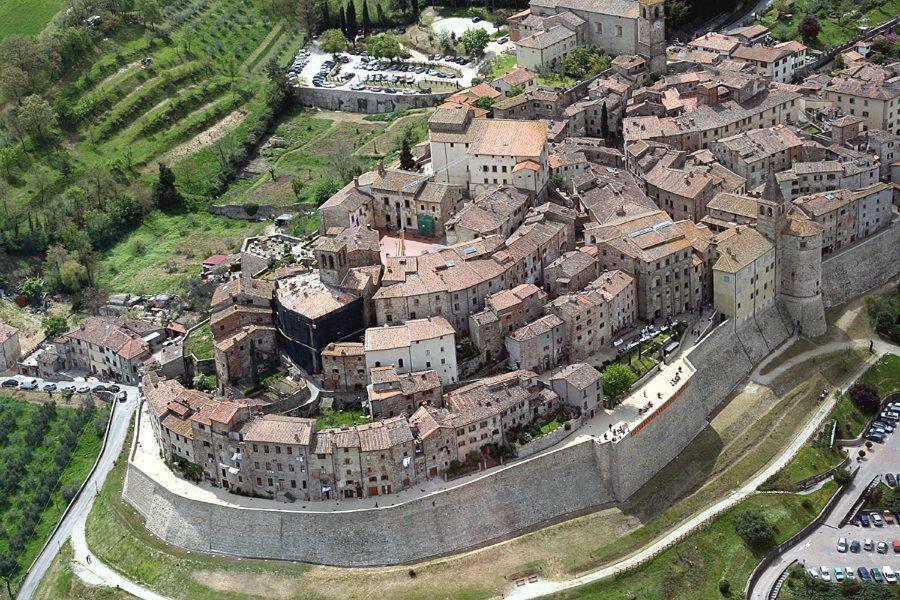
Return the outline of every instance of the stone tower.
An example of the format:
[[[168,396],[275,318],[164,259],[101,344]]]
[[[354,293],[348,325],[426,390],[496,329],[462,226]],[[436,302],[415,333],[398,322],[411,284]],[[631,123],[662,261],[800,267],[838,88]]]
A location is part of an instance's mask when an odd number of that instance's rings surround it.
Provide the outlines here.
[[[791,327],[797,327],[802,334],[814,337],[824,334],[826,329],[824,306],[821,295],[822,241],[823,229],[819,224],[791,211],[791,204],[784,196],[775,176],[774,167],[770,164],[762,196],[758,201],[757,230],[771,240],[776,249],[776,300],[785,308],[791,319]]]
[[[780,283],[779,300],[790,315],[793,325],[797,326],[803,335],[814,337],[824,334],[827,328],[821,291],[822,259],[822,226],[799,214],[790,214],[781,233],[776,254],[777,259],[776,274]]]
[[[640,11],[638,22],[638,36],[637,53],[647,60],[650,72],[660,74],[664,73],[666,68],[665,10],[665,0],[638,0]]]

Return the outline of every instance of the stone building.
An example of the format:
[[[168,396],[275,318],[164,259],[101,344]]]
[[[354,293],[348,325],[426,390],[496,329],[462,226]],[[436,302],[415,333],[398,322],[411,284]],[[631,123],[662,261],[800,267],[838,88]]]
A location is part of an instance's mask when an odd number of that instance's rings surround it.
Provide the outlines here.
[[[153,348],[150,343],[151,339],[157,339],[160,346],[164,338],[164,329],[147,322],[107,317],[90,317],[71,330],[63,334],[53,342],[56,360],[55,370],[66,369],[80,371],[98,377],[135,385],[140,379],[144,365],[150,360]]]
[[[432,370],[398,374],[393,366],[373,367],[370,372],[370,383],[367,387],[368,400],[365,406],[372,419],[382,419],[402,415],[410,417],[421,404],[441,405],[443,387],[436,371]]]
[[[523,369],[530,370],[540,373],[550,369],[559,363],[563,358],[566,347],[566,330],[565,323],[555,314],[548,314],[524,325],[506,336],[505,343],[508,356],[509,368],[513,370]]]
[[[577,410],[586,418],[592,418],[601,407],[604,398],[601,373],[595,368],[585,363],[573,363],[553,373],[550,379],[550,387],[569,407]],[[605,408],[612,408],[610,405]]]
[[[716,308],[731,319],[734,327],[738,327],[747,319],[753,318],[772,307],[776,298],[776,261],[774,245],[755,229],[745,226],[735,226],[717,235],[715,241],[718,257],[713,267],[714,301]]]
[[[334,235],[320,236],[313,245],[321,280],[326,284],[338,286],[342,284],[351,268],[380,265],[380,252],[378,232],[368,228],[358,226],[339,230]]]
[[[737,135],[726,137],[710,146],[717,160],[729,169],[746,179],[748,188],[752,189],[763,184],[770,165],[778,172],[789,169],[795,160],[800,160],[803,155],[804,141],[790,128],[783,125],[778,125],[774,127],[747,131]]]
[[[577,0],[532,0],[529,9],[509,18],[510,39],[516,43],[518,64],[534,70],[541,67],[551,68],[560,62],[577,45],[591,45],[599,47],[614,55],[624,54],[639,55],[649,63],[651,72],[660,74],[665,68],[665,4],[654,0],[626,1],[614,3],[588,3]]]
[[[543,306],[547,299],[547,294],[533,284],[521,284],[511,289],[499,291],[487,297],[484,310],[470,316],[470,338],[475,346],[488,362],[501,358],[505,336],[521,326],[538,318],[543,312]]]
[[[5,323],[0,322],[0,373],[12,369],[18,362],[21,357],[21,351],[19,339],[19,330]]]
[[[384,326],[366,329],[364,337],[364,350],[367,369],[386,366],[392,366],[400,374],[432,370],[436,371],[443,385],[455,384],[458,380],[455,341],[456,332],[443,316],[409,320],[402,325]]]
[[[310,500],[309,450],[315,431],[315,420],[271,414],[248,420],[239,429],[241,464],[238,474],[231,474],[237,479],[236,484],[243,486],[240,491],[251,491],[255,494],[276,498],[289,495],[294,499]]]
[[[545,288],[551,297],[555,297],[569,293],[573,293],[583,288],[599,275],[599,264],[591,247],[567,252],[548,265],[545,269]]]
[[[607,318],[611,335],[614,336],[634,326],[637,321],[637,304],[635,278],[621,270],[603,271],[599,276],[587,285],[585,289],[599,292],[608,304]]]
[[[826,253],[831,253],[856,242],[864,239],[889,226],[893,217],[893,190],[890,184],[882,183],[876,184],[854,191],[844,189],[801,197],[792,203],[804,216],[822,226],[822,250]]]
[[[342,392],[363,392],[366,388],[368,380],[363,344],[356,342],[332,342],[321,352],[322,368],[322,385],[324,389]]]
[[[491,235],[499,235],[506,240],[522,223],[526,213],[532,202],[531,196],[511,186],[498,186],[490,188],[472,200],[465,203],[459,211],[447,221],[445,226],[447,243],[452,245]]]
[[[872,69],[865,67],[857,67],[843,71],[840,76],[833,79],[826,89],[825,95],[828,100],[845,114],[859,117],[865,120],[864,129],[871,130],[880,129],[900,135],[900,86],[895,73],[884,72],[880,74],[881,79],[871,79],[872,73],[865,74],[866,80],[859,76]],[[878,67],[879,70],[886,71],[892,67]]]

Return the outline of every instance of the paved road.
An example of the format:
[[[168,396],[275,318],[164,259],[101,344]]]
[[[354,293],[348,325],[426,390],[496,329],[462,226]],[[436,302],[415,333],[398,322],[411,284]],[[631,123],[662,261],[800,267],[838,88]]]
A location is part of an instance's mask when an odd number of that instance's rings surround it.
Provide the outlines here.
[[[101,487],[119,454],[126,437],[130,421],[138,404],[138,392],[136,387],[120,385],[121,389],[127,392],[127,401],[116,403],[113,411],[106,444],[95,469],[88,478],[83,492],[76,501],[36,560],[21,586],[17,598],[24,600],[31,598],[44,575],[63,544],[79,522],[83,530],[83,525],[92,505],[97,492]],[[26,378],[18,376],[14,378],[21,380]]]
[[[508,592],[504,597],[515,599],[530,599],[578,587],[613,576],[617,573],[637,566],[672,544],[680,537],[692,531],[718,514],[734,506],[756,492],[757,487],[785,466],[798,452],[827,416],[836,403],[837,397],[833,392],[818,408],[804,427],[786,448],[767,466],[738,489],[733,491],[716,503],[683,523],[652,544],[644,548],[637,553],[623,560],[583,576],[564,581],[550,581],[538,579],[535,583],[527,583]],[[858,378],[870,365],[862,365],[857,371],[848,377],[843,387]]]
[[[866,537],[876,541],[886,541],[889,546],[894,539],[900,539],[900,525],[894,524],[880,528],[851,525],[839,528],[840,521],[851,509],[873,478],[888,472],[897,473],[900,469],[900,431],[889,435],[884,445],[875,444],[863,462],[847,493],[840,500],[822,525],[813,531],[809,536],[783,555],[764,572],[751,594],[750,599],[764,600],[782,573],[795,559],[808,568],[818,569],[824,565],[834,578],[834,567],[848,568],[891,566],[895,571],[900,565],[900,555],[895,555],[890,547],[886,556],[872,551],[862,550],[858,553],[838,553],[836,547],[839,536],[847,538],[848,544],[853,540],[858,540],[861,544]],[[855,457],[857,448],[849,448],[851,455]]]

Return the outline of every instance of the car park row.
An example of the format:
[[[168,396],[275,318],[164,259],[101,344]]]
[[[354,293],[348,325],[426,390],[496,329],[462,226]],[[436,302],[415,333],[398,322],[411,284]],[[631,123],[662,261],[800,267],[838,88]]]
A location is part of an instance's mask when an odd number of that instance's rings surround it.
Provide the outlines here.
[[[41,391],[48,392],[70,390],[77,393],[101,392],[113,395],[118,401],[123,402],[126,398],[126,394],[118,385],[112,384],[107,385],[98,382],[86,381],[56,382],[44,381],[33,378],[22,378],[21,380],[13,378],[0,379],[0,389],[17,389],[27,391]]]

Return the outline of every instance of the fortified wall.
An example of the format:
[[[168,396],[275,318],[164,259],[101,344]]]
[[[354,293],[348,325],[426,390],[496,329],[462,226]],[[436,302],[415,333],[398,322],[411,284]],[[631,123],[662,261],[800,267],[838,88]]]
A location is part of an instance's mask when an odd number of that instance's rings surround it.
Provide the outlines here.
[[[825,308],[840,304],[857,296],[869,289],[882,285],[897,275],[900,264],[900,219],[895,219],[890,228],[860,243],[850,247],[824,260],[822,266],[822,295]]]
[[[451,92],[410,95],[343,89],[300,87],[296,92],[299,103],[304,106],[315,107],[327,110],[374,114],[395,112],[401,110],[432,107],[443,101]]]
[[[625,500],[675,457],[704,429],[708,416],[750,372],[755,362],[787,338],[788,331],[774,308],[757,323],[748,322],[737,333],[742,342],[736,349],[734,342],[735,331],[730,321],[720,325],[688,357],[698,369],[676,397],[649,420],[617,442],[598,443],[592,438],[576,439],[557,449],[496,468],[455,487],[394,506],[334,512],[316,512],[283,508],[267,510],[210,503],[186,498],[170,491],[130,462],[123,495],[145,518],[148,529],[165,541],[190,550],[238,556],[291,560],[348,567],[371,566],[412,562],[497,541],[536,526]]]

